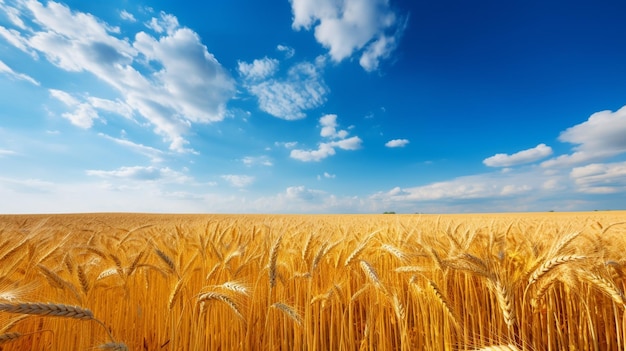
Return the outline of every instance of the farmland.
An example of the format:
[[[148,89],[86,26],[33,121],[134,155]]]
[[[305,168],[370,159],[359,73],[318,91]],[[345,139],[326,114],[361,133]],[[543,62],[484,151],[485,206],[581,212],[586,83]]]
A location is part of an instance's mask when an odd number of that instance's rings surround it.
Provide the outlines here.
[[[625,278],[626,212],[589,212],[585,213],[549,213],[453,215],[173,215],[142,214],[0,215],[0,350],[9,350],[462,350],[623,350],[626,346]]]

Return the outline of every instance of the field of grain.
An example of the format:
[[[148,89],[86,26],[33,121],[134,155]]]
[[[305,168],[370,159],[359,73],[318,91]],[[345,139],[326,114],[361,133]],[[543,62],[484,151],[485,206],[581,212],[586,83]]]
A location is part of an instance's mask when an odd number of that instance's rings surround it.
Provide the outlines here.
[[[454,215],[173,215],[127,214],[29,215],[0,216],[0,350],[560,350],[623,350],[626,346],[625,278],[626,250],[626,212],[620,212]]]

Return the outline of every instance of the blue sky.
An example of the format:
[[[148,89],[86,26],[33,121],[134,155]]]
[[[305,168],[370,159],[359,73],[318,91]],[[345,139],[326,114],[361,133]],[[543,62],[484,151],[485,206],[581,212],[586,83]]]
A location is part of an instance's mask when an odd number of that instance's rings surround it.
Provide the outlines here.
[[[626,209],[626,45],[626,4],[622,1],[529,1],[297,0],[182,2],[113,0],[104,2],[68,1],[0,0],[0,198],[0,213],[37,213],[115,211],[150,212],[285,213],[380,213],[384,211],[431,213]]]

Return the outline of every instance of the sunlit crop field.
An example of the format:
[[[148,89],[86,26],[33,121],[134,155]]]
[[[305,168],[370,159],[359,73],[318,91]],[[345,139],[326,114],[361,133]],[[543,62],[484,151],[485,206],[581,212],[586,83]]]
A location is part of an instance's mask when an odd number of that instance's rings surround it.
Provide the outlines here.
[[[592,212],[582,213],[491,214],[477,215],[172,215],[112,214],[0,216],[0,350],[482,350],[623,350],[626,346],[625,280],[626,248],[626,212]]]

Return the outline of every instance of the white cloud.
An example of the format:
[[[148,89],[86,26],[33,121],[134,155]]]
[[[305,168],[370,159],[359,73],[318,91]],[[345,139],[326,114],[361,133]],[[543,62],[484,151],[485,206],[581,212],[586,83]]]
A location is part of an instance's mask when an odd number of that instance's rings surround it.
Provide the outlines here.
[[[319,143],[318,148],[313,150],[293,149],[290,153],[290,157],[301,161],[308,162],[314,161],[317,162],[336,154],[335,148],[339,148],[345,150],[356,150],[361,147],[362,141],[357,135],[346,139],[348,132],[344,130],[337,131],[337,127],[338,125],[336,121],[337,116],[333,114],[321,116],[319,123],[322,128],[320,134],[323,138],[330,139],[330,141]]]
[[[553,151],[550,147],[542,143],[533,148],[520,151],[511,155],[502,153],[489,157],[483,160],[484,164],[490,167],[507,167],[534,162],[551,155]]]
[[[329,179],[335,179],[336,177],[336,175],[335,174],[331,174],[327,172],[324,172],[323,175],[319,175],[317,176],[317,180],[321,180],[322,178]]]
[[[316,162],[326,158],[330,156],[335,155],[335,150],[330,144],[326,143],[321,143],[317,150],[307,150],[295,149],[290,152],[290,157],[301,161],[308,162],[314,161]]]
[[[99,116],[95,108],[91,104],[81,102],[76,98],[64,91],[53,89],[49,89],[50,95],[73,109],[73,112],[64,112],[61,116],[67,119],[74,125],[84,129],[88,129],[92,127],[95,120],[99,118]]]
[[[265,57],[262,59],[255,59],[252,63],[248,63],[240,61],[238,61],[238,68],[239,74],[247,80],[262,80],[274,75],[278,69],[279,64],[278,60]]]
[[[338,115],[333,114],[329,114],[321,117],[319,122],[322,127],[320,134],[323,137],[336,139],[334,138],[344,139],[348,134],[347,130],[342,130],[336,131],[337,124],[336,120]]]
[[[291,149],[297,146],[298,144],[297,140],[292,142],[275,142],[274,145],[278,147],[283,147],[289,149]]]
[[[279,51],[284,53],[285,54],[285,58],[289,59],[295,55],[295,49],[294,49],[291,47],[279,44],[276,49]]]
[[[386,145],[385,146],[389,148],[394,148],[403,147],[410,143],[408,139],[393,139],[384,144]]]
[[[0,158],[4,156],[15,155],[16,153],[15,151],[6,149],[0,149]]]
[[[41,85],[38,81],[31,77],[25,74],[15,72],[15,71],[8,66],[1,60],[0,61],[0,73],[4,73],[13,78],[21,80],[27,81],[37,86]]]
[[[192,178],[181,173],[173,170],[168,167],[161,168],[153,166],[134,166],[130,167],[121,167],[115,170],[106,171],[104,170],[87,170],[86,175],[104,178],[119,179],[124,180],[145,182],[143,181],[158,181],[164,183],[175,183],[184,184],[192,181]]]
[[[270,115],[287,120],[295,120],[307,117],[304,111],[321,106],[325,102],[328,90],[319,71],[319,67],[311,63],[303,62],[290,67],[285,78],[275,78],[278,63],[274,60],[266,58],[261,60],[256,60],[252,63],[239,62],[239,70],[243,80],[243,84],[248,91],[258,99],[259,108]]]
[[[178,19],[174,16],[161,11],[159,18],[153,17],[149,22],[145,23],[146,27],[151,29],[160,34],[165,32],[169,35],[173,34],[179,27]]]
[[[242,162],[247,166],[259,165],[266,166],[273,166],[273,164],[270,159],[266,156],[259,156],[257,157],[247,156],[242,159]]]
[[[150,22],[150,27],[159,34],[156,38],[142,31],[136,34],[133,41],[121,37],[119,28],[111,26],[90,14],[75,11],[57,2],[49,1],[44,5],[36,1],[21,2],[24,8],[20,15],[28,20],[28,27],[21,32],[0,27],[0,34],[16,47],[30,53],[34,51],[42,53],[47,60],[59,68],[71,72],[89,72],[117,91],[121,99],[134,113],[148,121],[154,127],[154,131],[170,144],[170,149],[180,152],[190,151],[184,147],[188,143],[184,136],[192,123],[204,123],[220,121],[226,117],[226,102],[234,96],[235,90],[234,80],[202,43],[198,35],[188,28],[180,27],[175,16],[164,13]],[[68,113],[64,116],[83,128],[89,128],[97,116],[85,106],[78,106],[74,112]]]
[[[222,175],[221,178],[227,181],[231,186],[241,188],[245,187],[251,184],[252,184],[255,179],[253,176],[244,175],[240,175],[228,174],[226,175]]]
[[[541,166],[548,167],[558,167],[574,165],[592,161],[597,161],[621,154],[626,153],[626,110],[626,105],[615,112],[607,111],[603,111],[595,113],[589,117],[587,121],[569,128],[561,133],[559,137],[560,141],[575,145],[572,154],[559,156],[543,162]]]
[[[624,192],[626,191],[626,162],[617,162],[615,163],[609,163],[601,164],[595,163],[580,167],[574,167],[570,173],[570,176],[575,182],[580,192],[589,193],[602,194]]]
[[[133,14],[125,10],[121,10],[123,11],[120,11],[120,18],[124,20],[126,20],[130,22],[135,22],[137,21]]]
[[[380,60],[388,57],[395,48],[400,37],[406,26],[406,19],[399,16],[391,9],[388,0],[290,0],[292,7],[293,18],[292,27],[296,30],[314,28],[314,36],[319,43],[329,50],[330,56],[336,63],[350,57],[356,52],[361,52],[360,64],[365,70],[370,71],[377,69]]]
[[[358,136],[354,136],[352,137],[331,142],[331,143],[328,144],[333,147],[337,147],[344,150],[357,150],[361,148],[362,141]]]
[[[105,99],[93,97],[88,97],[83,99],[72,95],[64,91],[56,89],[49,89],[50,95],[63,103],[67,106],[73,109],[73,112],[64,112],[61,116],[67,119],[73,124],[84,129],[92,128],[95,119],[102,119],[97,111],[111,112],[128,118],[132,118],[133,111],[131,107],[121,100],[113,101]]]

